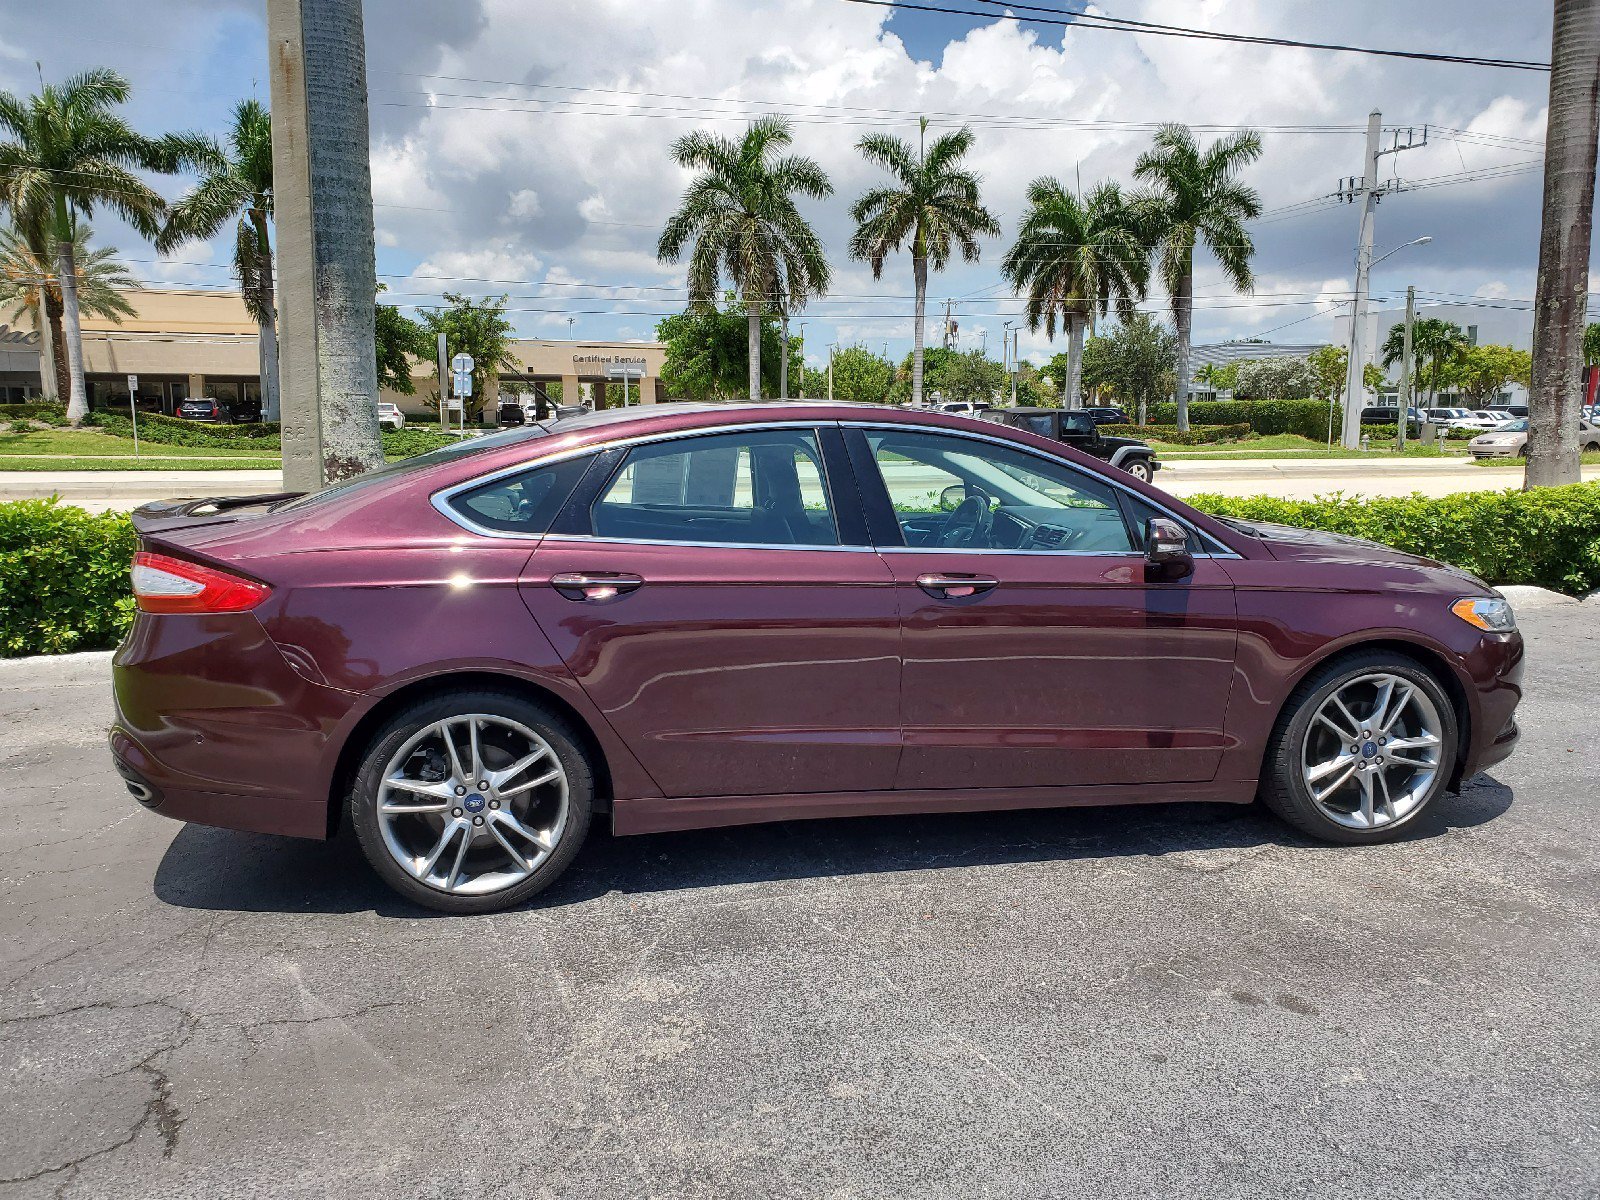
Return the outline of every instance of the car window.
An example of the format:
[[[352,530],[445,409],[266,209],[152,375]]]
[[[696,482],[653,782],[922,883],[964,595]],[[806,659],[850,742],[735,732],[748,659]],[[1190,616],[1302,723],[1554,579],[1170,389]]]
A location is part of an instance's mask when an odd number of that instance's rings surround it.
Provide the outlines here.
[[[447,504],[474,525],[501,532],[537,537],[545,533],[593,460],[594,455],[583,455],[488,482],[478,487],[451,496]]]
[[[1092,435],[1095,430],[1095,424],[1092,417],[1087,412],[1070,412],[1062,414],[1062,433],[1074,433],[1086,435]]]
[[[838,545],[837,525],[830,504],[818,441],[810,430],[763,430],[676,439],[633,447],[591,511],[592,527],[597,536],[649,541],[759,545]]]
[[[994,443],[940,434],[873,430],[866,434],[906,546],[1011,550],[1025,552],[1128,553],[1134,548],[1111,486],[1071,466]]]

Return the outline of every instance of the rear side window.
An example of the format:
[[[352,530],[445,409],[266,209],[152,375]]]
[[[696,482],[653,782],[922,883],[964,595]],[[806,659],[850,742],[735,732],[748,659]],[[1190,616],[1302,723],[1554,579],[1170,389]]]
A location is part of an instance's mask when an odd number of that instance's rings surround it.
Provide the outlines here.
[[[450,497],[447,504],[470,523],[486,529],[524,536],[539,536],[546,532],[594,458],[586,455],[497,479]]]
[[[839,544],[837,526],[832,512],[817,439],[810,430],[761,430],[678,439],[634,447],[593,508],[592,523],[596,536],[645,541],[790,546]]]

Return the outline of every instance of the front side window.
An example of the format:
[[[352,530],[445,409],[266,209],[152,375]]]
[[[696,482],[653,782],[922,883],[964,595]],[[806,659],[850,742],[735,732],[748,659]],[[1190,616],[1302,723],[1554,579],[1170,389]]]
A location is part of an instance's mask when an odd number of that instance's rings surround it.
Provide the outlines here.
[[[1033,552],[1126,553],[1135,550],[1111,486],[1071,466],[996,444],[940,434],[871,430],[866,434],[907,547],[994,549]]]
[[[677,439],[633,447],[592,510],[592,526],[596,536],[647,541],[788,546],[830,546],[839,544],[836,521],[830,505],[818,442],[810,430],[760,430]]]

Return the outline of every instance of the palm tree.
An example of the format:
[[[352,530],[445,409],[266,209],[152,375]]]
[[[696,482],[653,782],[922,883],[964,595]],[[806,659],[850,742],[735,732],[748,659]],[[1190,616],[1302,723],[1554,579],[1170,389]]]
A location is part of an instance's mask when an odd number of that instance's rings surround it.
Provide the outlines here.
[[[188,240],[205,240],[214,236],[229,222],[237,218],[233,265],[247,310],[258,325],[260,389],[264,421],[279,420],[278,355],[274,277],[269,225],[273,210],[271,119],[266,107],[253,98],[238,102],[225,146],[206,138],[193,155],[203,173],[195,189],[172,206],[166,225],[157,240],[157,248],[166,254]]]
[[[1188,430],[1188,397],[1193,298],[1193,262],[1196,243],[1203,240],[1236,290],[1246,292],[1254,288],[1251,260],[1255,248],[1243,225],[1263,211],[1258,192],[1236,180],[1237,173],[1260,156],[1262,149],[1260,135],[1247,130],[1222,138],[1202,152],[1189,128],[1179,124],[1166,124],[1157,131],[1152,148],[1139,157],[1134,174],[1152,188],[1137,201],[1153,252],[1159,256],[1160,275],[1172,301],[1178,348],[1175,391],[1178,429]]]
[[[133,173],[136,168],[170,172],[183,161],[182,138],[151,139],[136,132],[114,110],[129,97],[129,84],[119,73],[103,68],[82,72],[58,86],[43,85],[36,95],[23,99],[0,90],[0,134],[10,134],[10,140],[0,141],[0,198],[24,230],[32,221],[47,226],[54,241],[63,305],[63,327],[69,386],[67,417],[76,424],[87,415],[74,237],[76,217],[91,215],[97,205],[116,212],[140,233],[155,240],[166,208],[162,197]]]
[[[63,301],[55,254],[45,245],[15,229],[0,229],[0,312],[12,320],[26,312],[43,335],[47,368],[44,374],[52,378],[60,395],[68,386],[62,324]],[[120,324],[123,318],[136,312],[124,293],[142,288],[110,246],[91,250],[92,229],[80,221],[74,227],[74,258],[77,269],[76,288],[81,312]]]
[[[751,399],[761,399],[760,344],[763,318],[767,311],[790,312],[827,289],[831,277],[821,241],[796,207],[795,195],[820,199],[832,194],[832,185],[817,163],[801,155],[775,156],[792,142],[791,126],[785,118],[773,116],[752,121],[739,142],[699,130],[675,141],[671,154],[680,167],[698,171],[659,238],[658,258],[675,264],[691,241],[687,281],[690,306],[700,308],[714,305],[724,273],[740,294],[747,314],[748,382]]]
[[[1096,315],[1105,316],[1114,303],[1125,320],[1146,292],[1150,262],[1134,213],[1116,182],[1101,182],[1085,199],[1065,189],[1054,178],[1042,177],[1031,183],[1027,195],[1029,207],[1019,227],[1017,239],[1002,264],[1002,273],[1015,289],[1027,292],[1026,316],[1030,332],[1043,323],[1048,337],[1053,339],[1058,315],[1069,334],[1065,408],[1081,407],[1081,370],[1084,334]]]
[[[906,141],[888,134],[869,134],[856,144],[864,157],[894,175],[894,184],[868,190],[852,207],[851,216],[857,227],[850,246],[850,257],[870,262],[875,280],[881,277],[886,257],[909,242],[913,264],[915,296],[912,366],[912,404],[922,403],[925,307],[929,264],[941,271],[948,260],[953,242],[959,244],[964,261],[975,262],[980,256],[979,235],[999,236],[1002,227],[980,202],[980,176],[959,165],[975,140],[969,127],[939,136],[930,147],[926,145],[927,118],[922,118],[916,151]]]
[[[1462,357],[1470,344],[1464,330],[1457,323],[1435,318],[1426,318],[1413,322],[1412,339],[1416,381],[1424,387],[1427,399],[1423,407],[1432,407],[1444,370]],[[1403,356],[1404,325],[1397,325],[1391,327],[1381,350],[1381,363],[1386,368],[1400,362]]]

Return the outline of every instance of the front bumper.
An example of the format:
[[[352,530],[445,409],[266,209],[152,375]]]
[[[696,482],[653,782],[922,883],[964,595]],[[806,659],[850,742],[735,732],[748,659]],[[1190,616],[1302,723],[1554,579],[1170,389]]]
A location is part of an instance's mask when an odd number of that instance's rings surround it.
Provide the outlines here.
[[[1469,452],[1476,458],[1509,458],[1517,456],[1521,448],[1515,445],[1497,446],[1469,446]]]

